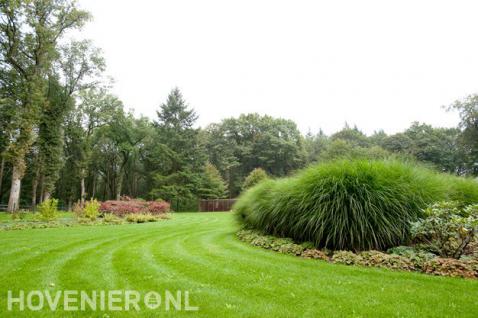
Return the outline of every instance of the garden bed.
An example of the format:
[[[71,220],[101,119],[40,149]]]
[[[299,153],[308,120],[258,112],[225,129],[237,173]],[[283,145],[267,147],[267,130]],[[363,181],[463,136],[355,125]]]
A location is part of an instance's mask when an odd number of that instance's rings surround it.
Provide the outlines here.
[[[420,251],[410,247],[399,247],[390,249],[387,253],[373,250],[355,253],[350,251],[333,251],[325,249],[315,249],[311,243],[296,244],[291,238],[279,238],[261,233],[253,230],[242,230],[237,233],[239,239],[252,245],[282,253],[312,259],[316,259],[338,264],[363,266],[370,267],[386,268],[394,270],[411,271],[441,276],[460,277],[472,279],[478,279],[478,259],[474,257],[466,257],[463,259],[443,258],[431,253]]]

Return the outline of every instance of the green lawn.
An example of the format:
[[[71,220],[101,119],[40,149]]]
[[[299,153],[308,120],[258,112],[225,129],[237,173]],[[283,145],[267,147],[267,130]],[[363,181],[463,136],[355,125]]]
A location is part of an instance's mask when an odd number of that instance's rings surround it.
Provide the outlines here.
[[[27,230],[0,232],[0,317],[164,317],[175,316],[226,317],[476,317],[478,313],[478,281],[428,276],[423,274],[344,266],[290,256],[249,246],[235,238],[236,227],[231,213],[185,213],[173,215],[171,220],[156,223]],[[155,310],[108,312],[23,311],[7,312],[6,293],[11,289],[17,296],[19,290],[29,291],[39,289],[54,292],[58,290],[137,290],[142,292],[189,290],[191,305],[200,307],[198,312],[174,311],[166,312],[164,305]]]

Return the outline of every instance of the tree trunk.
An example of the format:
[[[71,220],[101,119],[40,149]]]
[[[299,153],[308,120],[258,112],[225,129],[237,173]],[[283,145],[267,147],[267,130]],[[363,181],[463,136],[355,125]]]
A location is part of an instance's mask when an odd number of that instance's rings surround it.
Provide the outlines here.
[[[96,176],[93,176],[93,181],[92,192],[90,198],[90,199],[94,199],[94,197],[96,193],[96,188],[97,180]]]
[[[49,200],[51,196],[51,193],[49,191],[45,191],[45,193],[43,195],[43,201]]]
[[[32,182],[32,192],[31,205],[31,209],[34,210],[36,206],[37,193],[38,181],[35,177]]]
[[[81,177],[81,184],[80,201],[80,206],[83,207],[84,207],[86,193],[85,188],[85,178],[83,177]]]
[[[39,174],[39,169],[37,169],[34,176],[32,183],[32,194],[31,209],[34,210],[36,205],[37,195],[38,182]]]
[[[0,202],[1,204],[2,188],[3,178],[5,163],[5,158],[2,156],[0,167]]]
[[[40,188],[39,203],[42,203],[43,201],[44,185],[44,175],[42,174],[40,178]]]
[[[20,168],[16,165],[14,165],[12,171],[12,176],[10,194],[9,198],[7,211],[10,212],[14,212],[18,210],[19,208],[20,191],[21,187],[21,181],[23,173],[22,172]]]
[[[123,179],[123,175],[124,174],[120,173],[117,181],[116,188],[116,200],[120,200],[121,196],[122,184]]]

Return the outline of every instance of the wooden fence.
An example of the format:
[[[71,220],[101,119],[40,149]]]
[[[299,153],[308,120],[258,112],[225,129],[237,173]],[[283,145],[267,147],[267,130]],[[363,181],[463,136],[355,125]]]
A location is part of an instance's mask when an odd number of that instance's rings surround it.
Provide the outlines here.
[[[225,211],[230,211],[233,205],[236,201],[236,199],[210,199],[206,200],[200,200],[199,203],[199,211],[204,212]]]

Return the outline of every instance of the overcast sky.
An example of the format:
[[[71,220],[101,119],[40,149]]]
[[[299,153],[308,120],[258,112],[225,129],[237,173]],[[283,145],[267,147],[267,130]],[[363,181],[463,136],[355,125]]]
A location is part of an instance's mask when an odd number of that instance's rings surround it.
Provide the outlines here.
[[[363,1],[239,0],[235,1],[183,0],[80,0],[80,6],[90,11],[95,19],[81,33],[103,49],[108,66],[108,72],[115,80],[114,92],[124,101],[126,107],[153,118],[156,110],[173,87],[179,87],[190,105],[198,112],[201,126],[247,112],[256,112],[294,120],[303,132],[323,130],[329,134],[343,127],[344,123],[355,124],[368,134],[381,128],[390,133],[405,129],[413,121],[422,121],[438,126],[455,126],[458,116],[444,111],[441,107],[478,90],[478,18],[478,1]]]

